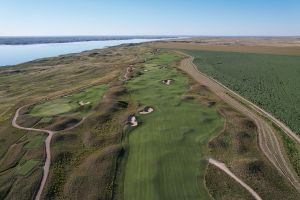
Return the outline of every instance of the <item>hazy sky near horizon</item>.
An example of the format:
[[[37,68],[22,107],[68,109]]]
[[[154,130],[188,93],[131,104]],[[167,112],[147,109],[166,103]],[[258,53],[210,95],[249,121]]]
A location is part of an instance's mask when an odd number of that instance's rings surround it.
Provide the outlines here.
[[[42,35],[46,36],[61,35],[270,35],[274,36],[279,35],[300,35],[300,0],[0,0],[0,36],[35,36]]]

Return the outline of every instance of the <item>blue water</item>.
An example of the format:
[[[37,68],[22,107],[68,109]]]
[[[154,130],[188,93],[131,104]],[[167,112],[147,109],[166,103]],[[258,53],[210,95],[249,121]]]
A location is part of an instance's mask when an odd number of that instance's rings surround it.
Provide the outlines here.
[[[33,60],[41,58],[50,57],[71,53],[76,53],[81,52],[86,50],[99,49],[112,46],[129,43],[138,43],[152,41],[159,39],[130,39],[128,40],[117,40],[95,41],[82,42],[62,43],[41,44],[23,45],[0,45],[0,67],[8,65],[14,65]]]

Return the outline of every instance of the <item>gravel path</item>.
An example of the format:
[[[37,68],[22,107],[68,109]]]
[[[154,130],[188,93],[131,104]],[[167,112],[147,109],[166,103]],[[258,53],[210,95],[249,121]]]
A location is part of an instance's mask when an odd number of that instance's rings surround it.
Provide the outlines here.
[[[209,163],[217,167],[231,177],[249,192],[256,200],[262,200],[262,198],[249,186],[239,178],[235,175],[227,168],[225,164],[211,158],[209,159]]]

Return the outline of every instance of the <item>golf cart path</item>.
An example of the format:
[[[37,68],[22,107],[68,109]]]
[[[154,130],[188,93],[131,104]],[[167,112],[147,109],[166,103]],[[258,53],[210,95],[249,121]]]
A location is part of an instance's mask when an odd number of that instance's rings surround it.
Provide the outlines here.
[[[217,167],[221,170],[225,172],[226,174],[232,178],[248,191],[256,200],[262,200],[262,198],[249,186],[239,178],[235,175],[227,168],[225,164],[211,158],[209,158],[209,164],[211,164]]]
[[[26,130],[31,131],[35,131],[47,133],[48,135],[45,141],[46,154],[46,158],[45,163],[43,169],[43,175],[42,180],[39,187],[38,191],[35,197],[35,200],[40,200],[41,195],[43,191],[45,184],[49,174],[49,170],[51,163],[51,151],[50,146],[53,135],[57,132],[44,129],[40,129],[23,127],[17,124],[17,119],[19,116],[19,114],[20,110],[29,105],[25,105],[17,109],[13,119],[12,122],[12,126],[18,129]],[[85,119],[86,118],[82,118],[82,119],[80,122],[73,126],[65,130],[70,130],[76,127],[82,123]]]
[[[183,59],[179,68],[188,74],[198,82],[206,86],[213,92],[229,105],[245,115],[255,122],[257,126],[258,134],[258,139],[260,148],[265,155],[268,159],[283,176],[293,185],[296,190],[300,193],[300,182],[299,178],[287,159],[284,155],[282,148],[273,129],[270,125],[262,116],[264,116],[273,121],[273,118],[269,117],[266,113],[253,104],[220,83],[204,74],[197,69],[193,62],[194,58],[188,55],[184,54],[184,55],[189,57],[184,59]],[[279,119],[273,122],[279,125],[286,134],[295,139],[300,145],[300,140],[298,136],[289,129],[282,123],[279,123]],[[249,108],[231,96],[232,94],[247,104],[251,108]],[[178,52],[182,54],[184,53]]]

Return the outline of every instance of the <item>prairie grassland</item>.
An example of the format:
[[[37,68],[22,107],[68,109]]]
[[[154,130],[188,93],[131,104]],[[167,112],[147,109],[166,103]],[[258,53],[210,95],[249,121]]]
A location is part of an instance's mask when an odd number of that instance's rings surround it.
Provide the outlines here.
[[[287,199],[299,199],[299,194],[281,174],[277,171],[260,150],[257,141],[257,128],[254,122],[246,118],[231,108],[225,105],[220,108],[220,111],[226,119],[226,125],[224,131],[212,140],[209,143],[210,155],[218,160],[224,161],[231,171],[249,185],[253,189],[264,199],[276,200]],[[253,199],[245,190],[236,185],[215,168],[209,165],[209,169],[206,175],[206,183],[209,190],[213,197],[220,200],[231,199]]]
[[[263,38],[257,39],[259,38],[232,38],[234,39],[226,38],[201,38],[195,39],[179,41],[175,41],[153,42],[153,48],[182,49],[194,51],[212,51],[235,52],[252,53],[263,54],[286,55],[300,55],[300,49],[299,40],[291,38],[286,40],[282,39],[278,39],[277,41],[273,41]]]

